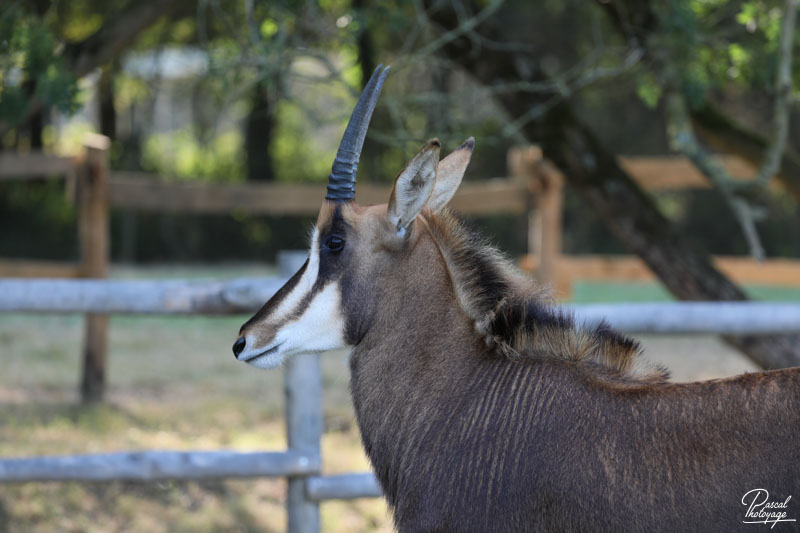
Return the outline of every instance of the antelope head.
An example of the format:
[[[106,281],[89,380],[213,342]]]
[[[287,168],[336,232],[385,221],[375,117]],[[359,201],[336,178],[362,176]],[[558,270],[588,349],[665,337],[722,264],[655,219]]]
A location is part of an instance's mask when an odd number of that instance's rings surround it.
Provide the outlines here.
[[[372,326],[386,286],[401,270],[418,269],[426,265],[408,265],[409,251],[419,239],[420,232],[414,230],[417,217],[425,208],[435,212],[444,208],[451,199],[460,183],[469,161],[474,143],[472,138],[440,162],[440,142],[435,139],[428,141],[399,173],[387,204],[363,207],[355,204],[355,185],[358,162],[370,119],[388,70],[379,66],[373,74],[354,109],[334,160],[325,198],[312,234],[309,256],[304,264],[274,296],[241,328],[233,349],[236,359],[263,368],[274,368],[293,354],[324,351],[356,346]]]

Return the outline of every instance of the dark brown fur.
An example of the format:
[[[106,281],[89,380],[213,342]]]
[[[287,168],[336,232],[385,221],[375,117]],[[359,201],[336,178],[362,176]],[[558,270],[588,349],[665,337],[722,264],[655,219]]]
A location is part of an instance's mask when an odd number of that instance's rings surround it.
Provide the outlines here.
[[[342,214],[353,229],[349,241],[363,248],[342,268],[342,296],[350,330],[359,331],[351,359],[352,393],[364,445],[401,531],[728,531],[766,526],[743,524],[742,495],[754,488],[768,489],[771,501],[782,501],[791,494],[787,518],[800,518],[800,368],[757,373],[721,380],[684,384],[667,383],[664,370],[642,366],[638,344],[606,327],[583,329],[551,306],[546,296],[515,272],[494,250],[474,240],[453,217],[425,212],[417,220],[402,251],[382,246],[375,236],[356,235],[377,224],[362,217],[380,215],[380,209],[349,207]],[[357,262],[367,249],[382,257],[367,264]]]

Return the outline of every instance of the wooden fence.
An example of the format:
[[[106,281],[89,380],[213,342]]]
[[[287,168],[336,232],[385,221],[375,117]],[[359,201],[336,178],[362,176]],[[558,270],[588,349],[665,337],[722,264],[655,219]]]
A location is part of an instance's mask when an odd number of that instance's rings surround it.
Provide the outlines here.
[[[323,432],[322,379],[319,355],[302,354],[290,358],[285,367],[285,416],[288,442],[286,450],[242,453],[228,450],[206,451],[165,451],[151,450],[67,456],[0,458],[0,483],[81,481],[86,482],[129,480],[140,481],[270,477],[288,477],[287,509],[288,531],[294,533],[319,531],[319,502],[332,499],[348,499],[381,496],[379,485],[372,473],[356,473],[331,476],[322,475],[320,444]],[[0,312],[55,312],[207,315],[253,312],[262,305],[305,257],[302,253],[282,260],[282,277],[236,280],[228,282],[183,281],[41,280],[0,279]],[[681,302],[680,303],[593,305],[575,306],[577,320],[591,324],[607,318],[614,327],[630,332],[693,333],[776,333],[800,331],[800,304],[781,304],[750,302],[721,303]]]
[[[284,368],[285,410],[287,450],[243,453],[227,450],[205,451],[173,451],[151,450],[68,456],[0,458],[0,483],[43,481],[79,481],[90,482],[128,480],[139,481],[272,477],[288,477],[287,509],[288,531],[292,533],[319,531],[319,501],[381,496],[375,477],[368,473],[333,476],[322,476],[320,445],[323,431],[322,379],[318,354],[302,354],[290,358]],[[40,280],[0,279],[0,312],[63,312],[101,314],[178,314],[195,315],[253,313],[283,284],[305,258],[305,252],[280,255],[281,276],[273,278],[243,279],[226,282],[187,280],[152,281],[132,280]]]
[[[80,259],[77,265],[24,261],[0,261],[0,277],[105,278],[108,272],[109,248],[108,220],[110,208],[163,213],[227,214],[234,211],[258,214],[309,215],[318,212],[322,197],[322,184],[199,184],[195,182],[163,182],[149,174],[133,172],[110,172],[108,166],[108,139],[98,135],[88,135],[82,156],[71,158],[39,154],[0,154],[0,181],[12,179],[36,179],[42,176],[60,176],[66,178],[67,192],[78,204]],[[562,251],[562,213],[564,180],[558,171],[544,159],[538,147],[512,148],[508,154],[509,177],[462,184],[451,205],[461,213],[474,216],[502,213],[528,216],[528,255],[519,263],[542,281],[555,287],[558,297],[568,298],[577,279],[616,280],[644,279],[652,276],[646,266],[635,257],[563,256]],[[709,187],[708,181],[682,157],[620,157],[621,163],[645,189],[654,190]],[[88,313],[86,320],[81,391],[84,401],[102,400],[105,381],[107,319],[104,314]],[[800,286],[800,261],[772,260],[757,264],[745,258],[718,258],[718,266],[737,282]],[[357,200],[364,205],[385,202],[390,192],[389,186],[360,183],[357,189]],[[739,157],[721,157],[720,162],[735,176],[753,176],[751,164]]]
[[[87,138],[85,154],[77,158],[37,155],[0,155],[0,179],[28,179],[44,175],[65,176],[68,194],[78,202],[80,261],[75,265],[23,262],[0,262],[0,276],[90,278],[32,280],[0,279],[0,312],[74,312],[87,314],[82,396],[90,400],[103,397],[107,315],[113,313],[177,314],[223,314],[252,312],[271,296],[293,270],[289,261],[278,278],[237,280],[226,282],[182,281],[106,281],[108,266],[108,211],[112,207],[151,212],[203,213],[229,213],[234,209],[251,213],[290,214],[316,214],[321,201],[320,185],[199,185],[188,183],[161,183],[139,173],[114,173],[108,171],[107,140],[97,135]],[[53,457],[0,458],[0,482],[53,481],[87,481],[288,477],[287,512],[290,533],[319,531],[319,501],[380,496],[380,489],[372,473],[323,476],[320,445],[323,428],[321,397],[322,381],[318,355],[304,354],[291,358],[285,366],[285,412],[288,442],[286,451],[243,453],[232,451],[144,451]],[[648,270],[632,258],[568,258],[561,255],[561,220],[563,180],[534,147],[509,151],[509,167],[512,177],[464,184],[453,201],[454,208],[470,216],[496,213],[529,214],[528,239],[530,255],[521,265],[536,272],[539,278],[563,288],[577,278],[646,278]],[[673,333],[776,333],[800,331],[800,305],[757,303],[691,303],[593,305],[574,307],[579,320],[592,323],[604,318],[623,331]],[[623,164],[647,189],[705,187],[708,183],[683,160],[676,158],[623,158]],[[757,268],[738,260],[720,260],[720,267],[738,280],[800,284],[797,262],[771,262]],[[389,194],[388,186],[358,185],[358,201],[365,204],[384,202]],[[722,162],[735,174],[750,174],[752,169],[740,160],[727,158]]]
[[[0,276],[75,278],[103,278],[107,276],[109,251],[108,214],[108,160],[109,138],[100,135],[88,134],[84,143],[84,153],[76,157],[63,157],[41,154],[16,154],[0,153],[0,181],[11,180],[39,179],[43,176],[57,176],[65,179],[67,196],[76,201],[78,209],[79,262],[75,264],[21,261],[0,262]],[[107,343],[108,317],[101,314],[91,313],[86,315],[83,352],[83,365],[80,389],[82,399],[87,402],[102,400],[104,390]]]
[[[557,254],[551,258],[552,275],[545,280],[552,285],[558,298],[569,299],[576,281],[618,281],[622,282],[641,281],[656,281],[656,277],[640,257],[623,255],[565,255]],[[760,261],[745,257],[718,256],[713,258],[714,265],[737,284],[757,284],[796,288],[800,287],[800,261],[789,259],[767,259]],[[519,265],[524,271],[537,272],[540,268],[540,256],[529,254],[520,258]]]
[[[522,269],[532,273],[541,281],[553,287],[558,298],[564,300],[571,296],[575,282],[579,280],[608,281],[633,281],[654,280],[655,276],[639,257],[627,255],[563,255],[562,250],[562,203],[564,178],[554,166],[542,158],[541,151],[536,147],[514,148],[509,153],[508,164],[511,175],[525,177],[530,188],[530,204],[534,208],[529,212],[528,253],[520,259],[519,264]],[[620,157],[620,164],[644,190],[656,191],[710,188],[711,184],[689,161],[681,157]],[[800,288],[800,261],[787,259],[768,259],[760,262],[744,257],[714,257],[715,266],[736,282],[743,284],[761,284]],[[751,179],[757,172],[748,161],[737,156],[722,156],[717,159],[735,179]]]
[[[322,201],[325,186],[318,184],[199,184],[195,182],[166,182],[155,179],[153,175],[135,172],[110,172],[108,166],[109,139],[98,135],[89,135],[86,140],[84,153],[76,157],[62,157],[38,153],[20,154],[0,154],[0,181],[40,179],[44,176],[65,178],[67,196],[77,202],[80,257],[78,265],[36,261],[0,261],[0,277],[88,278],[101,280],[107,276],[109,265],[109,212],[111,208],[163,213],[228,214],[235,211],[254,214],[295,215],[317,214]],[[496,178],[476,183],[465,183],[454,198],[452,205],[462,213],[475,216],[494,213],[521,214],[531,211],[534,202],[527,178]],[[104,393],[107,337],[107,310],[87,313],[81,386],[81,397],[85,402],[100,401]],[[383,203],[389,198],[390,186],[363,183],[358,185],[357,200],[363,204]]]

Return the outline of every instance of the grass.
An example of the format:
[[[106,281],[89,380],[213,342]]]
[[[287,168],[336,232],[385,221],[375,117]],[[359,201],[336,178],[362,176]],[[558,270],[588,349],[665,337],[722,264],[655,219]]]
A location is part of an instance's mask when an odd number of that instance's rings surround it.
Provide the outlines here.
[[[599,282],[579,281],[574,284],[570,303],[620,302],[636,302],[669,301],[675,300],[661,284],[654,282]],[[748,296],[757,300],[795,302],[800,300],[800,289],[759,285],[748,285],[743,288]]]
[[[245,317],[113,317],[110,326],[107,403],[91,407],[80,406],[77,395],[83,322],[80,316],[0,315],[0,457],[27,456],[147,449],[195,449],[280,450],[285,448],[282,372],[258,370],[233,360],[229,347]],[[285,527],[284,480],[261,479],[241,481],[82,484],[78,483],[45,484],[33,483],[0,487],[0,532],[216,532],[283,531]],[[369,464],[363,453],[348,392],[348,371],[344,353],[323,355],[324,412],[323,463],[326,473],[366,471]],[[644,337],[648,357],[671,368],[676,380],[704,379],[753,370],[753,365],[711,337]],[[369,500],[324,503],[321,508],[322,529],[327,532],[391,531],[391,521],[383,500]],[[663,299],[656,286],[578,284],[574,301],[606,301]],[[227,277],[264,274],[255,268],[221,272],[217,269],[196,269],[182,275]],[[159,271],[117,270],[116,277],[182,277],[180,268]]]
[[[205,317],[113,317],[111,323],[108,368],[108,402],[87,408],[78,404],[77,385],[79,377],[82,318],[75,316],[38,316],[0,315],[0,351],[4,368],[0,376],[0,456],[30,456],[144,449],[195,449],[280,450],[286,448],[282,412],[282,372],[261,371],[233,361],[229,345],[244,317],[209,318]],[[285,481],[264,479],[249,481],[84,484],[76,483],[11,485],[0,488],[0,532],[78,532],[283,531],[285,527]],[[347,390],[348,374],[344,353],[332,353],[323,358],[326,431],[322,442],[325,471],[331,473],[369,470],[368,462],[363,453]],[[321,517],[325,532],[389,531],[391,522],[384,502],[376,499],[353,502],[333,502],[322,504]]]

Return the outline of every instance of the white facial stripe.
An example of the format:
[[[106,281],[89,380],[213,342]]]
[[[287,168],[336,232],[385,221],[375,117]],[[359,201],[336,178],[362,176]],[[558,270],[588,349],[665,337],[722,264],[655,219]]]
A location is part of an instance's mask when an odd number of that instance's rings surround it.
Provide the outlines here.
[[[285,354],[322,351],[346,347],[344,338],[345,324],[341,309],[341,300],[339,286],[335,283],[331,283],[316,295],[300,317],[281,328],[276,337],[276,343],[281,343],[280,352]]]
[[[293,312],[302,299],[311,291],[318,276],[319,268],[318,240],[319,230],[315,228],[313,235],[309,258],[309,262],[303,275],[291,292],[284,298],[275,311],[271,315],[270,319],[276,322],[282,320]]]
[[[298,353],[323,351],[346,347],[344,336],[344,320],[340,308],[340,292],[337,284],[333,283],[325,287],[320,293],[316,295],[299,318],[283,326],[276,336],[272,343],[274,351],[256,357],[240,355],[240,359],[248,360],[249,364],[261,368],[274,368],[282,364],[286,357]],[[261,350],[253,350],[257,353]]]
[[[318,241],[318,229],[314,229],[308,263],[303,274],[294,287],[282,300],[278,306],[271,314],[269,318],[270,322],[280,322],[284,320],[294,312],[301,301],[312,289],[318,276],[319,266]],[[245,336],[246,348],[236,358],[262,368],[272,368],[278,365],[283,361],[285,354],[283,350],[277,350],[261,356],[257,355],[277,345],[275,338],[269,345],[259,345],[254,334]]]
[[[314,296],[298,318],[284,324],[267,346],[255,346],[254,339],[246,336],[247,347],[237,358],[259,368],[273,368],[282,364],[286,357],[296,353],[317,352],[346,347],[344,336],[345,332],[345,323],[341,308],[341,294],[337,283],[330,283]],[[302,299],[309,294],[317,280],[319,272],[318,230],[314,230],[309,262],[303,275],[291,292],[287,295],[271,315],[270,321],[281,321],[289,317],[297,308]]]

